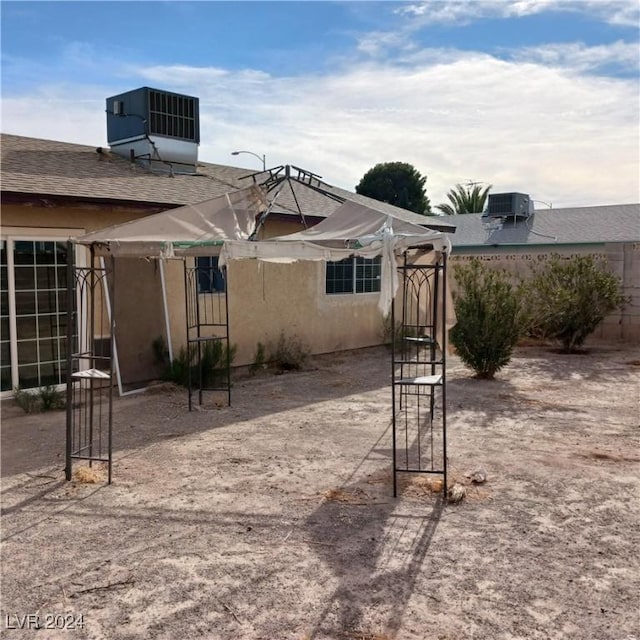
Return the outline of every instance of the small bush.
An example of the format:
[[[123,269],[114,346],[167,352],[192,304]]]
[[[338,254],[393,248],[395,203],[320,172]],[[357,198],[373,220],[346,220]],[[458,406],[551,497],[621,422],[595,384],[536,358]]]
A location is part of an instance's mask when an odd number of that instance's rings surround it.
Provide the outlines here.
[[[19,387],[14,389],[14,401],[25,413],[44,412],[52,410],[63,409],[66,405],[66,396],[64,391],[60,391],[53,385],[48,385],[44,387],[24,390]]]
[[[170,362],[169,355],[169,351],[165,340],[163,336],[159,336],[152,341],[152,348],[156,362],[164,366],[168,366]]]
[[[37,394],[37,390],[24,390],[17,386],[14,390],[14,401],[25,413],[29,414],[40,410],[40,400]]]
[[[252,363],[249,368],[250,373],[254,375],[260,370],[266,368],[266,352],[264,344],[262,342],[258,342],[256,346],[256,351],[254,355],[254,359]]]
[[[152,346],[157,361],[165,366],[160,378],[167,381],[187,387],[190,373],[192,385],[200,381],[200,370],[202,374],[202,383],[205,388],[221,384],[226,379],[227,371],[227,363],[232,364],[237,350],[237,345],[232,345],[230,349],[221,341],[204,342],[201,347],[200,368],[197,363],[198,355],[198,345],[190,345],[189,349],[182,347],[173,362],[169,362],[168,350],[165,345],[164,338],[158,337],[153,341]]]
[[[528,330],[531,335],[558,340],[566,352],[575,352],[606,316],[623,306],[625,299],[622,295],[620,282],[607,268],[603,261],[589,255],[563,258],[554,253],[542,269],[535,272],[533,277],[524,287],[527,300]]]
[[[463,362],[475,371],[478,377],[490,379],[510,361],[513,350],[523,331],[523,319],[519,291],[511,284],[506,271],[487,268],[477,258],[465,265],[455,266],[454,275],[459,286],[459,291],[455,298],[456,325],[450,330],[450,340]]]
[[[66,393],[58,389],[53,385],[49,385],[41,388],[39,391],[41,406],[41,411],[44,412],[51,410],[63,409],[66,405]]]
[[[308,358],[310,351],[307,346],[303,344],[301,340],[295,336],[291,337],[286,336],[282,331],[278,340],[275,344],[270,345],[268,361],[280,371],[285,371],[300,370]]]

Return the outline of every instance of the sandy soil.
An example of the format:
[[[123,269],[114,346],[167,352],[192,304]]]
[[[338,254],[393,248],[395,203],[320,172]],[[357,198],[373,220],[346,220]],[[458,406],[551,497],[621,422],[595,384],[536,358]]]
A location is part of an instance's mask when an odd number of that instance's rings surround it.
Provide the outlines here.
[[[232,407],[187,413],[185,391],[168,388],[116,401],[114,484],[64,483],[62,471],[64,414],[26,416],[4,407],[2,431],[2,629],[4,638],[292,640],[318,639],[403,640],[505,639],[640,640],[640,348],[596,346],[587,355],[567,356],[539,348],[522,348],[496,381],[476,381],[454,356],[449,361],[449,449],[452,478],[467,483],[466,475],[481,466],[489,477],[484,485],[470,487],[465,501],[448,505],[411,475],[397,500],[391,493],[389,355],[383,348],[317,359],[311,370],[277,376],[267,373],[235,381]],[[55,624],[46,614],[83,615],[83,630],[17,630],[21,616],[30,613]]]

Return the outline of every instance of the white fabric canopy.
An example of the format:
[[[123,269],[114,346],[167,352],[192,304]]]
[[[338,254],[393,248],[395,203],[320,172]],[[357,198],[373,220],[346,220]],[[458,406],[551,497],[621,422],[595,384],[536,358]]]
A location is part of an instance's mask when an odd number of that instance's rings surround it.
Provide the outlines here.
[[[396,258],[397,254],[411,247],[428,247],[434,250],[449,253],[451,244],[445,234],[403,221],[373,210],[352,201],[346,201],[327,218],[308,230],[256,242],[226,241],[221,249],[220,264],[224,265],[227,261],[251,258],[269,262],[290,263],[302,260],[335,261],[352,256],[371,258],[381,256],[381,286],[379,306],[384,313],[388,312],[399,285]]]
[[[301,260],[336,261],[352,256],[371,258],[381,256],[382,267],[379,306],[384,313],[388,311],[399,285],[396,256],[408,248],[417,247],[448,253],[451,245],[446,235],[396,218],[351,201],[346,201],[328,217],[310,229],[289,235],[256,241],[247,240],[255,229],[257,216],[266,210],[268,204],[265,189],[253,185],[195,205],[188,205],[81,236],[76,241],[82,244],[94,246],[98,254],[109,254],[119,257],[147,257],[167,258],[187,256],[220,255],[221,267],[230,260],[253,259],[270,262],[291,263]]]
[[[255,228],[256,216],[267,207],[265,191],[256,185],[247,188],[231,192],[222,196],[193,205],[187,205],[87,234],[77,238],[77,242],[87,245],[95,245],[100,253],[107,252],[117,257],[170,257],[188,255],[216,255],[225,241],[229,239],[247,239]]]

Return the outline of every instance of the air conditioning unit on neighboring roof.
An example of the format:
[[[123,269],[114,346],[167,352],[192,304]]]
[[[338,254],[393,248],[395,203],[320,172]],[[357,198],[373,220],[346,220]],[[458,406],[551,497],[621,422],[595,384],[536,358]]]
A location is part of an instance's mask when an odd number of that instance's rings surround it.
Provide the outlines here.
[[[482,217],[495,218],[504,218],[508,217],[523,218],[529,217],[533,211],[533,203],[528,194],[518,193],[503,193],[499,194],[489,194],[487,210]]]

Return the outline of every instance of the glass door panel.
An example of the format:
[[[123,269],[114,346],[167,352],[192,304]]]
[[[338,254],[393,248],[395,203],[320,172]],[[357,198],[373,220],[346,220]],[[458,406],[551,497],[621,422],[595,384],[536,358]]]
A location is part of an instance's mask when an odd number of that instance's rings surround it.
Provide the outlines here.
[[[18,386],[25,388],[65,383],[67,312],[66,270],[68,256],[66,241],[42,240],[9,240],[2,243],[2,257],[0,267],[1,302],[0,327],[2,331],[0,338],[1,355],[2,392]],[[15,326],[15,342],[17,350],[17,380],[12,379],[9,326]],[[10,318],[8,300],[9,278],[13,278],[15,294],[15,318]],[[13,251],[13,273],[8,272],[7,251]]]
[[[7,242],[4,240],[0,240],[0,391],[8,391],[12,389],[10,351],[9,314],[8,275],[7,254]]]

